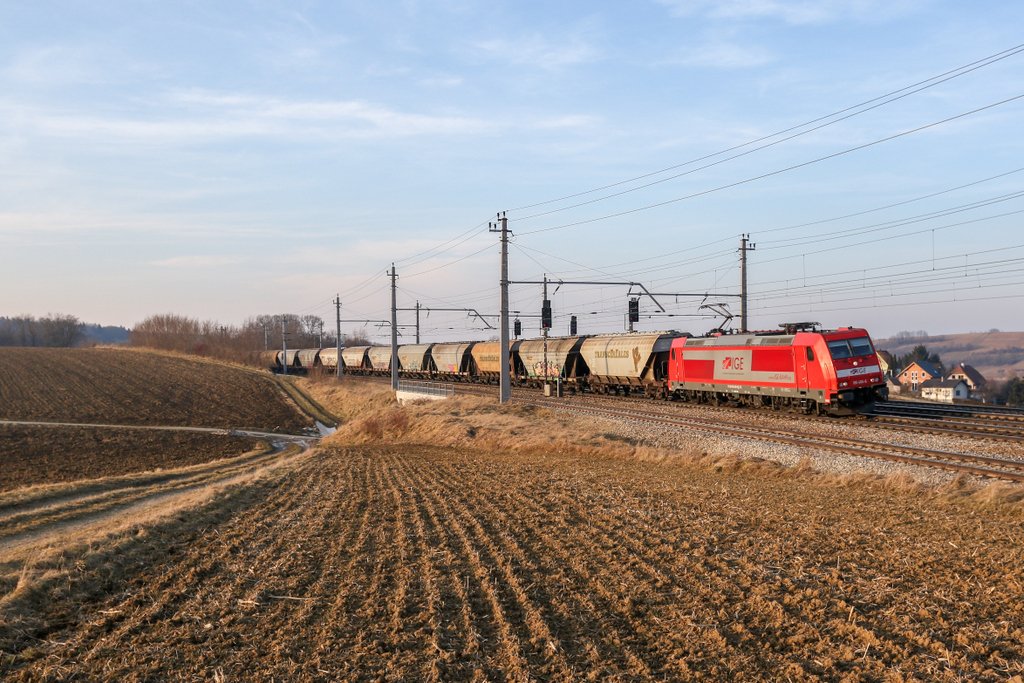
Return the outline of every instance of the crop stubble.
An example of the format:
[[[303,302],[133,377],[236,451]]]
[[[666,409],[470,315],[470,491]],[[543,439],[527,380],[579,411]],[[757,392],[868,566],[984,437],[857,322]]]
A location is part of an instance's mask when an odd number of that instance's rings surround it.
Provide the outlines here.
[[[286,399],[270,379],[252,371],[170,355],[120,349],[61,349],[0,347],[0,419],[138,425],[184,425],[206,427],[300,430],[312,424]]]
[[[232,679],[389,680],[786,680],[1002,680],[1024,669],[1024,590],[1020,576],[1021,519],[919,497],[902,500],[892,493],[620,460],[516,455],[406,446],[327,448],[281,478],[233,493],[202,514],[167,523],[91,556],[61,584],[36,586],[36,626],[2,626],[3,672],[20,681],[77,676],[135,679],[221,675]]]

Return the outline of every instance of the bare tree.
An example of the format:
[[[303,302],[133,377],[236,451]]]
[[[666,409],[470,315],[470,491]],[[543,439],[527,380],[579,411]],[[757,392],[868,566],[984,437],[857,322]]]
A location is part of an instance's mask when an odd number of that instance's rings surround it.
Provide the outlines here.
[[[299,319],[302,329],[303,336],[308,343],[312,344],[317,338],[323,325],[323,320],[320,316],[312,315],[302,315]]]
[[[12,319],[16,346],[29,346],[33,347],[39,345],[38,325],[34,317],[30,315],[24,315]]]
[[[84,325],[75,315],[50,314],[38,321],[39,331],[43,346],[71,348],[78,344],[84,337]]]
[[[368,346],[372,345],[372,343],[365,331],[360,331],[349,334],[342,334],[342,345],[347,347]]]

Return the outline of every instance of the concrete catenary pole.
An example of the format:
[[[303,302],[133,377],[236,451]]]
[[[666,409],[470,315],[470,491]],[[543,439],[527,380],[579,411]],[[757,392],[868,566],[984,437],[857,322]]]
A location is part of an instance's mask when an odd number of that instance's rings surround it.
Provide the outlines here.
[[[489,226],[490,232],[500,232],[501,248],[500,310],[500,360],[501,364],[500,375],[500,390],[499,399],[500,403],[509,403],[511,396],[511,383],[509,337],[509,316],[508,293],[509,280],[508,275],[508,237],[507,218],[501,214],[498,219],[498,226]]]
[[[394,262],[390,273],[391,281],[391,365],[392,387],[394,391],[398,391],[398,367],[397,322],[396,274]]]
[[[286,329],[287,323],[287,316],[282,315],[282,336],[283,356],[282,360],[283,370],[283,374],[287,375],[288,373],[287,337],[287,333]]]
[[[545,387],[549,385],[548,352],[548,327],[542,317],[543,354],[544,382]],[[542,297],[543,305],[547,305],[548,299],[546,272],[543,276],[543,286]]]
[[[341,348],[341,327],[340,308],[341,304],[340,299],[340,294],[338,294],[335,302],[336,308],[336,342],[337,356],[336,361],[337,365],[336,370],[336,375],[339,380],[342,378],[343,372],[343,366]]]
[[[415,331],[416,329],[415,342],[416,344],[420,344],[420,303],[417,301],[415,305]]]
[[[755,244],[749,242],[749,234],[743,234],[741,237],[741,247],[740,247],[741,261],[741,332],[748,332],[748,327],[747,281],[747,252],[755,250]]]

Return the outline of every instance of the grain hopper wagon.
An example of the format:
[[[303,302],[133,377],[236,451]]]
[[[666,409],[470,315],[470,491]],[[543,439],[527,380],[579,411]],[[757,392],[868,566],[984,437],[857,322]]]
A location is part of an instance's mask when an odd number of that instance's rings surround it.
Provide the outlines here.
[[[432,378],[434,374],[434,363],[431,356],[431,349],[435,344],[402,345],[397,349],[402,376],[408,378]]]
[[[471,352],[474,343],[464,343],[435,344],[431,350],[431,357],[434,365],[437,378],[449,381],[469,381],[473,363]]]
[[[342,354],[342,360],[344,364],[344,371],[351,374],[358,375],[370,374],[372,369],[369,364],[368,355],[369,346],[343,347]]]
[[[547,353],[547,363],[545,367],[545,339],[524,340],[520,342],[516,350],[517,361],[516,366],[521,382],[529,386],[541,386],[545,380],[551,382],[561,378],[568,386],[575,386],[578,380],[585,380],[588,373],[587,365],[580,355],[580,349],[586,337],[555,337],[546,339]]]
[[[667,384],[668,360],[673,340],[689,334],[676,332],[656,332],[607,335],[599,335],[585,339],[580,348],[580,354],[590,371],[589,388],[596,393],[611,393],[641,391],[647,396],[653,398],[665,398],[667,394]]]

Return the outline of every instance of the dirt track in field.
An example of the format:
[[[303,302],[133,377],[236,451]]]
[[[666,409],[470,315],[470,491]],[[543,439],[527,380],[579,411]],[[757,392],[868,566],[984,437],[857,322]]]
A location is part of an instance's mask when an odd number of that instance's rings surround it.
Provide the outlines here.
[[[269,376],[222,364],[208,363],[185,357],[122,349],[59,349],[3,347],[0,351],[0,419],[144,425],[184,425],[205,427],[271,429],[294,432],[313,426],[311,422],[281,392]]]
[[[1024,670],[1024,587],[1021,574],[1021,516],[961,507],[953,502],[817,483],[621,460],[499,454],[405,446],[326,448],[289,473],[235,491],[196,513],[114,539],[76,558],[52,561],[51,573],[10,592],[0,603],[0,671],[13,680],[115,679],[330,680],[1004,680]]]

